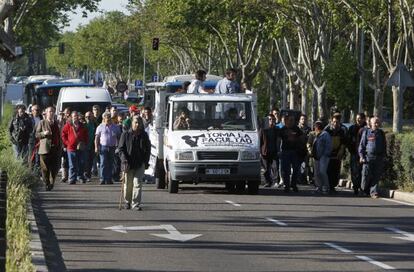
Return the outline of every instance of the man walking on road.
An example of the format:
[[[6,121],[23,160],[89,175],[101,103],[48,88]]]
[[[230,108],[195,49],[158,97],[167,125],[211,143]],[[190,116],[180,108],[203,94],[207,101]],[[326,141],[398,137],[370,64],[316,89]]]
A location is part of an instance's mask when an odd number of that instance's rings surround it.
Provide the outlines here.
[[[60,135],[60,131],[58,123],[55,119],[55,109],[52,107],[48,107],[45,111],[46,115],[45,119],[40,121],[40,122],[36,128],[36,138],[39,139],[39,148],[38,152],[40,159],[40,165],[43,179],[45,183],[46,188],[47,192],[53,189],[56,177],[59,170],[61,154],[62,144]]]
[[[383,171],[384,161],[386,154],[386,140],[384,131],[380,129],[380,121],[378,117],[372,117],[370,120],[371,127],[365,130],[362,136],[358,151],[359,151],[360,161],[363,165],[362,178],[362,182],[361,186],[365,193],[373,198],[378,198],[378,193],[377,189],[379,180]]]
[[[30,136],[28,150],[29,157],[28,158],[29,166],[36,175],[39,174],[40,166],[40,161],[38,151],[38,141],[35,134],[36,134],[36,130],[37,126],[43,118],[38,105],[33,105],[31,108],[31,113],[30,117],[32,122],[33,129],[31,134]]]
[[[122,133],[118,147],[121,160],[122,169],[124,174],[125,181],[124,186],[124,198],[126,202],[125,205],[126,209],[130,209],[132,203],[132,209],[141,210],[142,198],[142,184],[144,176],[144,171],[148,168],[151,148],[149,138],[143,127],[141,117],[135,116],[132,119],[132,125],[130,130]]]
[[[338,112],[332,116],[331,124],[324,129],[330,134],[332,141],[332,147],[328,169],[328,174],[330,186],[330,193],[336,193],[335,187],[338,185],[339,181],[341,167],[341,163],[345,152],[346,140],[346,134],[347,136],[346,128],[341,123],[341,116]]]
[[[277,171],[272,171],[272,167],[274,167],[274,161],[278,159],[278,150],[277,146],[279,129],[275,127],[276,118],[271,114],[269,114],[268,119],[268,127],[264,129],[261,129],[260,134],[260,148],[262,160],[262,165],[265,171],[264,173],[265,181],[266,182],[265,187],[271,187],[272,183],[272,174]]]
[[[103,112],[103,122],[97,127],[95,135],[95,152],[100,155],[100,184],[113,184],[112,175],[114,156],[115,151],[117,142],[117,138],[121,132],[119,126],[112,124],[111,119],[111,114],[108,112]]]
[[[314,123],[315,137],[311,146],[311,154],[314,159],[314,164],[315,184],[317,188],[315,193],[328,193],[329,187],[329,181],[327,173],[328,163],[329,165],[329,157],[331,153],[332,142],[329,133],[323,130],[323,124],[320,120]]]
[[[299,175],[300,167],[300,155],[305,149],[305,145],[304,136],[302,132],[295,123],[294,116],[288,115],[290,116],[285,116],[285,126],[280,130],[281,146],[281,162],[282,176],[285,187],[284,190],[285,192],[289,192],[292,187],[293,192],[298,192],[297,183]]]
[[[85,113],[85,118],[86,122],[85,127],[87,128],[88,132],[88,142],[85,153],[85,158],[86,158],[84,174],[86,181],[90,181],[92,177],[92,171],[94,160],[95,154],[94,141],[96,128],[94,120],[93,113],[89,111]]]
[[[16,158],[22,159],[24,163],[28,163],[27,157],[28,159],[28,149],[29,139],[33,129],[32,121],[29,116],[25,112],[26,107],[23,105],[19,105],[15,108],[17,109],[17,113],[12,119],[9,126],[9,134],[13,147],[14,153]]]
[[[82,181],[83,183],[87,182],[84,176],[84,164],[85,152],[88,141],[88,131],[84,126],[79,120],[79,114],[74,110],[71,114],[71,120],[63,127],[62,134],[62,140],[67,149],[68,158],[69,166],[69,184],[76,184],[76,180]]]
[[[364,113],[358,113],[356,119],[356,123],[351,126],[348,131],[348,135],[349,143],[348,149],[350,154],[350,158],[351,176],[354,192],[355,195],[358,195],[359,191],[361,188],[361,179],[362,165],[360,162],[360,158],[358,152],[360,141],[363,133],[366,128],[366,119]]]

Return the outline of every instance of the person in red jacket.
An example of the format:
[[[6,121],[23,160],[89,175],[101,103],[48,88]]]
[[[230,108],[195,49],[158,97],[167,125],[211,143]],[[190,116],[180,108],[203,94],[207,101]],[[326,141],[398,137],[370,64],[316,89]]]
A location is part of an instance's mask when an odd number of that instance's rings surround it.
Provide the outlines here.
[[[74,110],[71,114],[71,120],[65,124],[62,130],[62,143],[66,146],[68,155],[69,167],[69,184],[76,184],[77,179],[83,183],[87,182],[84,176],[85,151],[87,146],[88,140],[88,131],[86,127],[79,121],[79,114]]]

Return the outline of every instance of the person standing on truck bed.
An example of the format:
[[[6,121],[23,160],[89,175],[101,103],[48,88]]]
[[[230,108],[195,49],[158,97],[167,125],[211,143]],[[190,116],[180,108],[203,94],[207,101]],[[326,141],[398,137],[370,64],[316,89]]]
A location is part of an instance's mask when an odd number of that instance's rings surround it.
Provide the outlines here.
[[[211,91],[207,91],[205,88],[204,83],[206,79],[206,71],[202,70],[198,70],[195,74],[195,78],[188,87],[188,93],[200,94],[205,93],[211,93]]]
[[[215,88],[215,93],[225,94],[234,93],[240,93],[240,85],[237,83],[236,78],[237,74],[237,70],[232,68],[228,68],[225,73],[225,77],[223,79],[219,80]]]

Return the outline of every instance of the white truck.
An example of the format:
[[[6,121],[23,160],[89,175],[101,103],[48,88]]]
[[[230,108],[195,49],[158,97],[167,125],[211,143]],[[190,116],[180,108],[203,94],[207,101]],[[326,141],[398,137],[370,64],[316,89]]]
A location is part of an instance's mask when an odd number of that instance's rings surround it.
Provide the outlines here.
[[[244,191],[247,183],[249,194],[257,194],[260,182],[260,173],[261,169],[255,99],[252,95],[242,94],[174,94],[165,92],[162,83],[155,86],[154,121],[149,134],[152,146],[151,153],[150,167],[155,178],[157,189],[164,189],[167,184],[169,193],[178,193],[179,183],[190,183],[195,184],[204,182],[215,183],[224,183],[229,191]]]

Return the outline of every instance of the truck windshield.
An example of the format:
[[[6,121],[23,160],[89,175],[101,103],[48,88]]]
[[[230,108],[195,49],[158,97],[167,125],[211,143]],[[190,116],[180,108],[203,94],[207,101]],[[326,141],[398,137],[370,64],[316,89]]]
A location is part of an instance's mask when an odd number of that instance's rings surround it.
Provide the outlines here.
[[[255,130],[255,124],[252,117],[252,106],[251,102],[216,101],[178,101],[173,103],[173,129],[176,130],[226,130]]]

